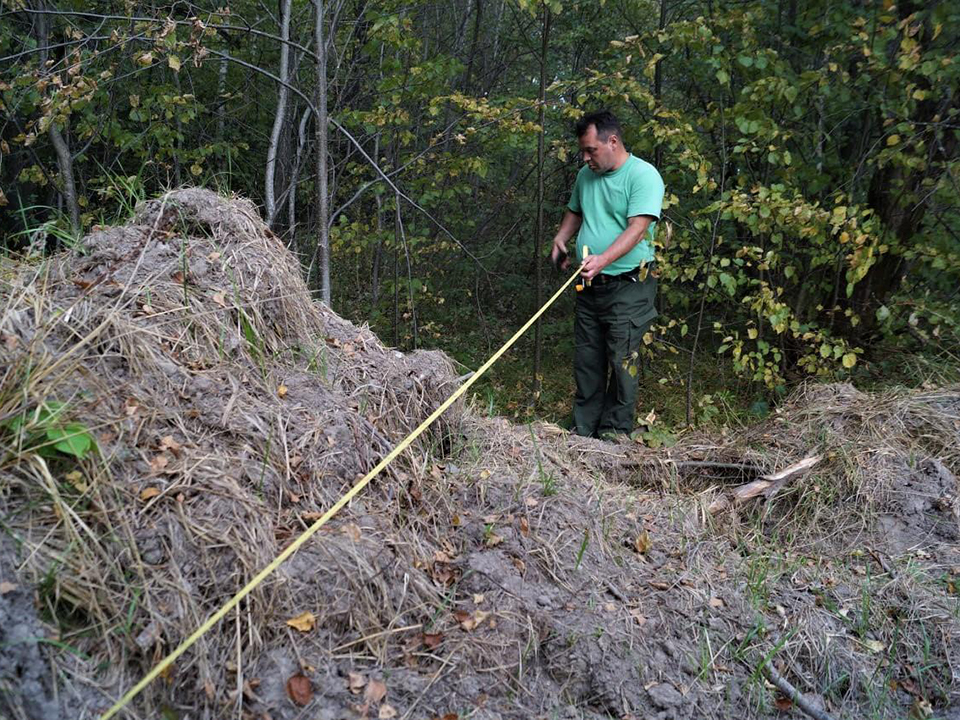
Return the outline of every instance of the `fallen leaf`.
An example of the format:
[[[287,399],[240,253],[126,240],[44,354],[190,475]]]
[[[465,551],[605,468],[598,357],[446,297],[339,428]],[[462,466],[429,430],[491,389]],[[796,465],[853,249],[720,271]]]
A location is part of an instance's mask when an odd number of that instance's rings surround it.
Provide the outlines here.
[[[643,615],[641,611],[635,609],[630,611],[630,614],[640,626],[644,626],[647,621],[647,617]]]
[[[356,523],[347,523],[342,528],[342,533],[355,542],[359,542],[361,538],[361,529]]]
[[[778,697],[775,702],[776,708],[783,712],[789,711],[793,705],[793,701],[786,697]]]
[[[134,415],[139,409],[139,405],[138,401],[133,398],[128,398],[125,402],[125,408],[124,406],[125,414],[128,416]]]
[[[484,602],[485,596],[482,594],[474,594],[473,596],[473,600],[474,604],[478,605]]]
[[[519,528],[522,535],[527,536],[529,533],[529,523],[526,517],[521,517],[519,523]]]
[[[397,711],[390,704],[385,704],[380,707],[378,715],[379,720],[388,720],[397,716]]]
[[[652,581],[648,584],[653,588],[659,590],[665,590],[669,589],[669,584],[664,582]]]
[[[432,650],[437,648],[442,643],[444,636],[440,633],[423,633],[421,637],[423,645]]]
[[[604,603],[604,611],[611,613],[615,612],[617,608],[616,604],[612,602]]]
[[[18,337],[11,335],[3,335],[2,338],[5,346],[7,350],[12,351],[16,349],[19,343]]]
[[[498,535],[495,533],[490,533],[485,540],[485,544],[489,547],[495,547],[503,542],[503,537]]]
[[[721,598],[717,597],[712,597],[709,601],[709,606],[713,608],[719,609],[724,607],[725,603]]]
[[[472,615],[463,611],[458,611],[455,615],[462,628],[467,631],[471,631],[484,621],[489,615],[489,613],[481,610],[476,610]]]
[[[299,673],[290,677],[286,684],[286,690],[288,695],[295,704],[302,706],[306,705],[313,699],[313,691],[311,681],[305,676]]]
[[[16,590],[18,586],[16,584],[9,582],[5,581],[0,583],[0,595],[5,595]]]
[[[919,696],[918,688],[916,684],[911,678],[906,678],[898,681],[901,688],[908,693],[915,696]],[[898,682],[894,681],[894,685]],[[896,689],[895,687],[892,689]]]
[[[161,454],[154,457],[150,462],[151,469],[155,472],[160,472],[169,465],[170,458],[164,454]]]
[[[535,498],[531,496],[525,499],[525,504],[529,507],[533,507],[537,506],[539,501]]]
[[[216,251],[213,252],[212,252],[207,256],[207,260],[211,261],[211,262],[215,261],[221,257],[221,253]]]
[[[83,474],[79,471],[75,470],[65,475],[65,479],[76,489],[81,492],[85,492],[88,488],[87,484],[83,480]]]
[[[170,450],[175,455],[179,455],[182,445],[176,441],[172,435],[167,435],[162,438],[160,444],[161,450]]]
[[[208,698],[212,700],[216,697],[215,687],[211,681],[208,679],[204,681],[204,691]]]
[[[280,398],[284,398],[288,392],[288,388],[284,384],[280,384],[277,390],[277,394]]]
[[[933,714],[933,709],[931,704],[926,700],[922,698],[916,698],[913,703],[908,717],[918,720],[924,720],[931,717]]]
[[[874,653],[878,653],[883,651],[886,647],[884,643],[878,640],[872,640],[868,639],[868,640],[863,641],[864,646],[869,650]]]
[[[386,696],[387,690],[385,683],[379,680],[371,679],[367,685],[364,694],[364,701],[369,704],[379,704],[383,699]]]
[[[638,536],[635,542],[635,548],[639,554],[646,554],[651,549],[652,545],[649,535],[645,528]]]
[[[348,687],[351,693],[355,695],[360,694],[367,683],[366,679],[362,674],[355,672],[348,672]]]
[[[140,499],[143,501],[147,501],[161,494],[161,490],[156,487],[149,487],[140,492]]]
[[[522,576],[525,572],[525,564],[523,560],[516,557],[511,558],[512,563],[517,570]]]
[[[286,624],[302,632],[308,632],[314,629],[316,622],[316,617],[311,611],[305,611],[297,616],[286,621]]]

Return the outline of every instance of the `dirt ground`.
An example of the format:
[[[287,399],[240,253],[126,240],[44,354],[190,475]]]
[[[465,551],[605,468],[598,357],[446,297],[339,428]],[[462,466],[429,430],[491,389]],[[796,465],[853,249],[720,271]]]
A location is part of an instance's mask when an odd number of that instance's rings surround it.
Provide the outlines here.
[[[801,709],[770,681],[770,667],[832,718],[960,718],[960,449],[960,387],[872,395],[836,384],[806,386],[761,424],[723,433],[688,433],[669,449],[577,438],[550,424],[518,425],[459,404],[120,714],[130,718],[478,718],[800,718]],[[7,262],[2,268],[0,347],[0,718],[96,718],[272,559],[451,393],[459,374],[440,352],[399,353],[310,299],[296,260],[266,228],[248,202],[187,188],[146,203],[124,227],[96,229],[78,251],[41,262]],[[738,500],[742,487],[808,458],[820,459],[755,498]],[[67,425],[89,435],[92,448],[79,456],[50,447]]]

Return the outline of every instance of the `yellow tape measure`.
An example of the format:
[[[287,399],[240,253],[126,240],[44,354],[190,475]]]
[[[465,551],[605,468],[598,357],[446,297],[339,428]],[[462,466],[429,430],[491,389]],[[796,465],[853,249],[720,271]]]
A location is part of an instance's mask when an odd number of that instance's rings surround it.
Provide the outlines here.
[[[162,660],[139,682],[101,716],[101,720],[108,720],[121,710],[151,682],[161,674],[178,658],[297,550],[354,497],[378,474],[416,439],[460,397],[507,351],[560,296],[579,274],[578,269],[531,318],[464,383],[439,407],[317,520],[185,640]]]

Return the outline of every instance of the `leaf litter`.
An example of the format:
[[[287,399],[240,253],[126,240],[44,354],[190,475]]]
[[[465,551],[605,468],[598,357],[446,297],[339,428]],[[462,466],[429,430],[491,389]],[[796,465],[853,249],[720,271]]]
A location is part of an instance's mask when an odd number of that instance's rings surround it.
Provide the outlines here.
[[[725,434],[687,433],[667,450],[572,437],[553,425],[517,426],[458,405],[131,705],[140,716],[159,716],[169,707],[190,708],[190,716],[302,717],[547,718],[761,718],[785,706],[759,670],[769,658],[815,704],[840,717],[945,713],[958,706],[960,534],[956,476],[960,443],[960,389],[944,388],[871,396],[843,384],[804,386],[762,424]],[[10,668],[43,652],[44,717],[96,717],[285,547],[453,391],[457,374],[441,352],[398,353],[310,298],[295,258],[264,226],[251,203],[185,188],[144,204],[126,226],[100,229],[83,239],[82,249],[34,266],[4,260],[0,416],[24,416],[44,401],[68,402],[69,420],[97,430],[97,454],[50,462],[29,450],[6,456],[0,468],[0,520],[13,541],[0,546],[7,559],[0,610],[35,587],[34,636],[65,637],[70,646],[7,644],[0,629],[0,712],[30,716],[31,701],[17,690]],[[723,503],[741,485],[782,471],[816,453],[823,461],[764,495]],[[547,494],[541,476],[557,478]]]

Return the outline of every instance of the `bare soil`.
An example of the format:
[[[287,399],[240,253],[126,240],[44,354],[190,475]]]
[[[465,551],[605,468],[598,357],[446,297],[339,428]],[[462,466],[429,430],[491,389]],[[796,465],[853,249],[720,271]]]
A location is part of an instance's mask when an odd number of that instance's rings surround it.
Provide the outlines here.
[[[960,512],[956,474],[960,468],[960,387],[871,395],[838,384],[805,386],[765,422],[735,431],[686,434],[669,450],[577,438],[548,423],[523,426],[459,405],[121,713],[130,718],[758,718],[803,716],[763,675],[768,662],[815,704],[837,718],[960,717]],[[186,188],[145,204],[128,225],[92,232],[77,251],[40,263],[8,262],[2,269],[0,348],[0,718],[93,718],[104,711],[276,555],[452,392],[458,375],[442,352],[398,353],[311,299],[295,259],[263,225],[251,203]],[[50,449],[42,407],[67,402],[62,421],[79,423],[97,444],[82,460]],[[815,454],[823,459],[770,497],[719,503],[735,487]]]

